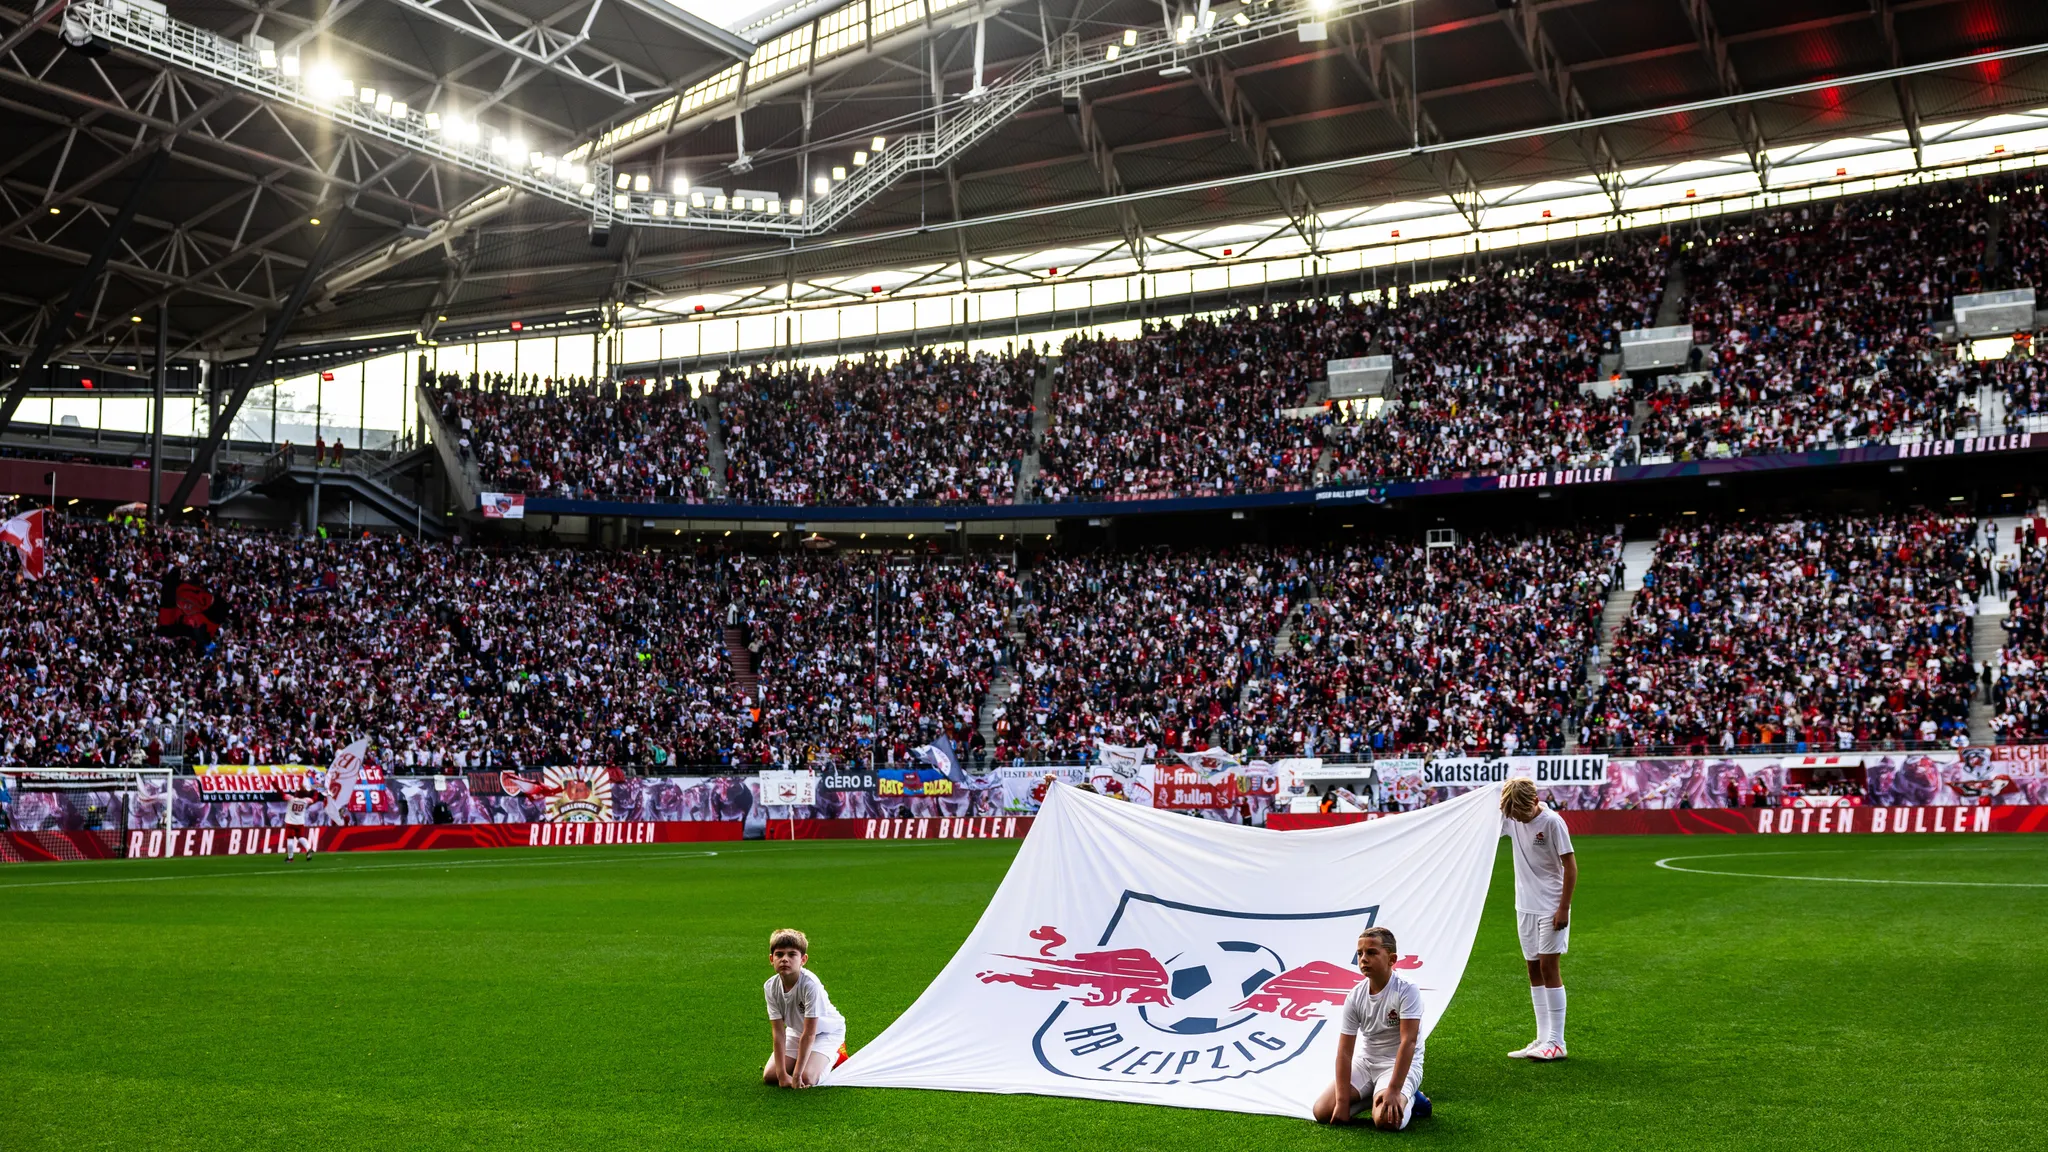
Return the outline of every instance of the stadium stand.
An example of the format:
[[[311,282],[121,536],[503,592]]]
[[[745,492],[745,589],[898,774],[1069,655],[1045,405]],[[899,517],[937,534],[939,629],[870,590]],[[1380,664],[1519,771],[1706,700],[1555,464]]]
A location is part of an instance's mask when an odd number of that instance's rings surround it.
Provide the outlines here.
[[[1972,693],[1971,624],[1985,572],[1974,519],[1907,515],[1784,518],[1746,522],[1709,519],[1664,530],[1652,565],[1606,666],[1605,682],[1586,724],[1592,747],[1695,752],[1867,746],[1887,741],[1936,747],[1963,729]]]
[[[1554,751],[1562,747],[1572,701],[1579,689],[1620,548],[1619,536],[1583,530],[1524,536],[1479,534],[1455,548],[1429,549],[1413,543],[1349,547],[1316,562],[1317,593],[1303,608],[1287,653],[1252,695],[1252,725],[1280,725],[1282,749],[1308,755],[1432,752],[1450,748],[1474,755]]]
[[[715,388],[731,501],[783,505],[1009,504],[1025,457],[1040,455],[1027,495],[1040,503],[1220,495],[1649,461],[1703,459],[2025,430],[2048,402],[2048,380],[2025,340],[2007,357],[1982,360],[1936,336],[1954,294],[2036,285],[2045,210],[2040,183],[2021,175],[1988,182],[1952,181],[1765,212],[1687,235],[1620,239],[1559,258],[1516,256],[1441,284],[1150,323],[1135,338],[1071,337],[1061,349],[1043,442],[1032,442],[1034,355],[921,351],[820,367],[724,370]],[[444,392],[443,414],[463,421],[488,480],[511,490],[634,499],[714,499],[698,411],[674,391],[617,400],[592,387],[507,389],[501,385]],[[1655,380],[1620,377],[1619,335],[1661,321],[1694,327],[1692,362]],[[1395,395],[1383,404],[1325,402],[1320,386],[1328,359],[1373,354],[1395,358]]]
[[[1030,448],[1032,385],[1038,362],[1030,352],[1001,357],[924,350],[893,361],[880,357],[837,364],[828,371],[797,369],[721,373],[717,390],[731,497],[738,503],[799,505],[1006,504],[1013,500],[1018,466]]]
[[[438,411],[445,426],[458,436],[462,458],[476,461],[485,484],[506,491],[570,497],[701,503],[711,492],[703,417],[686,391],[639,380],[594,384],[581,378],[561,381],[474,375],[466,381],[450,376],[439,381]]]

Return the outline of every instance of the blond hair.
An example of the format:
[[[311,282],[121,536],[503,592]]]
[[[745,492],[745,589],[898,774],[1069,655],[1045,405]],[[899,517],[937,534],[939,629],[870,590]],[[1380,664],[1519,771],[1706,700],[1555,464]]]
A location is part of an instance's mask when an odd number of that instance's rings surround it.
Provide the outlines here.
[[[770,939],[770,953],[785,948],[794,948],[804,955],[808,956],[808,944],[806,935],[802,931],[791,928],[773,930]]]
[[[1504,815],[1517,820],[1526,820],[1534,817],[1538,802],[1535,786],[1531,780],[1517,777],[1506,782],[1501,793],[1500,808]]]

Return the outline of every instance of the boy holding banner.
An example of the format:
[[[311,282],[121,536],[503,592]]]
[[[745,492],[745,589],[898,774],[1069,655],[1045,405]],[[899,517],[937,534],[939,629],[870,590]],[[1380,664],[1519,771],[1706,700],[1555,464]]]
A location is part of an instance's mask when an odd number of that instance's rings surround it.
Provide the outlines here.
[[[1345,1123],[1368,1113],[1374,1126],[1385,1131],[1404,1130],[1415,1117],[1428,1118],[1433,1107],[1420,1090],[1423,1064],[1423,1042],[1420,1035],[1423,1007],[1419,989],[1392,970],[1398,956],[1394,933],[1385,927],[1371,927],[1362,932],[1357,943],[1357,965],[1364,977],[1347,996],[1341,1016],[1334,1082],[1312,1105],[1317,1123]]]
[[[1566,823],[1557,813],[1539,802],[1534,781],[1518,777],[1504,783],[1500,802],[1503,836],[1510,838],[1515,880],[1515,905],[1518,917],[1518,933],[1527,966],[1539,1034],[1534,1042],[1509,1054],[1513,1058],[1547,1061],[1566,1059],[1564,1032],[1567,1000],[1560,973],[1560,957],[1568,950],[1570,906],[1578,875],[1574,851]]]

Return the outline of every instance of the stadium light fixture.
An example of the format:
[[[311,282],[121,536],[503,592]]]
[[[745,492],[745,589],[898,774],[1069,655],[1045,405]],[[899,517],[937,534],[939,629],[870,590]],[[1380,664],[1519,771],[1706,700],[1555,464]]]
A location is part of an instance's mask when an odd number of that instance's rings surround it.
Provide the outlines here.
[[[359,102],[366,105],[376,105],[378,93],[375,88],[367,85],[361,87],[359,91]]]
[[[49,214],[54,216],[61,215],[61,208],[55,206],[49,208]]]
[[[668,214],[669,202],[665,198],[655,198],[652,202],[650,210],[652,215],[665,218]]]
[[[830,186],[830,182],[828,177],[821,175],[814,179],[813,184],[813,192],[817,195],[825,195],[828,191]]]
[[[853,153],[852,162],[855,167],[862,167],[866,165],[868,161],[868,152],[861,150],[857,150]]]
[[[394,101],[390,108],[390,113],[393,117],[403,119],[408,117],[410,111],[409,106],[406,102],[400,101]]]
[[[690,195],[690,203],[691,207],[701,209],[706,206],[705,198],[701,192],[693,191]]]
[[[651,191],[651,181],[649,176],[645,174],[636,175],[633,182],[633,191],[644,193]]]
[[[689,185],[687,177],[683,175],[678,175],[673,179],[672,186],[674,195],[680,198],[687,193]]]
[[[1232,20],[1234,24],[1240,27],[1244,27],[1248,26],[1250,22],[1247,16],[1242,10],[1233,15]]]
[[[1120,46],[1116,44],[1111,44],[1106,49],[1104,59],[1108,62],[1114,62],[1120,57]]]
[[[873,153],[879,153],[885,150],[887,141],[885,137],[879,135],[872,138],[870,148]]]
[[[389,115],[393,107],[393,101],[388,93],[378,93],[374,102],[375,110],[380,114]]]
[[[586,197],[593,196],[597,189],[596,184],[586,181],[579,186],[579,193]]]
[[[622,211],[627,210],[630,206],[630,196],[625,193],[616,193],[613,198],[613,206],[615,210]]]
[[[714,194],[712,205],[713,210],[718,211],[725,211],[727,208],[727,197],[722,193]]]
[[[280,58],[281,72],[288,77],[298,77],[301,72],[300,58],[296,55],[291,55]]]
[[[789,201],[788,209],[791,216],[802,216],[805,202],[800,198],[794,198]]]
[[[1138,32],[1134,29],[1126,29],[1123,34],[1122,43],[1124,47],[1132,47],[1136,46],[1138,39]]]
[[[278,58],[273,48],[266,47],[259,50],[258,56],[259,66],[266,70],[275,70],[278,65]]]
[[[831,169],[831,178],[834,182],[845,180],[847,173],[846,167],[841,166],[833,166]]]
[[[442,126],[441,116],[436,112],[430,111],[424,114],[425,127],[430,131],[440,131]]]
[[[631,187],[631,174],[621,173],[616,177],[615,186],[617,190],[624,191]]]

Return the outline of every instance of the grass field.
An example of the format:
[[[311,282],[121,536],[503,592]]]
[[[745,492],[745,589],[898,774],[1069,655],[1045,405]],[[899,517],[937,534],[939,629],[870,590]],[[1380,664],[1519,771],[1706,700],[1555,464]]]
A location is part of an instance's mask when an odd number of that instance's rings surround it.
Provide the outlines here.
[[[1571,1061],[1542,1067],[1503,1058],[1534,1032],[1512,925],[1505,852],[1462,989],[1429,1043],[1426,1082],[1437,1116],[1400,1137],[1271,1118],[1055,1099],[876,1090],[772,1091],[757,1083],[767,1044],[760,999],[768,929],[801,925],[858,1047],[909,1005],[969,931],[1015,851],[1006,842],[746,843],[705,854],[681,846],[325,857],[291,867],[272,857],[24,866],[0,870],[0,964],[7,1008],[0,1046],[0,1149],[656,1148],[667,1149],[1328,1149],[1386,1140],[1431,1147],[2040,1148],[2048,1138],[2041,1046],[2048,1033],[2048,836],[1834,837],[1823,839],[1580,837],[1581,883],[1569,960]],[[1947,882],[1906,885],[1681,873],[1654,866],[1675,855],[1684,867],[1751,874]]]

